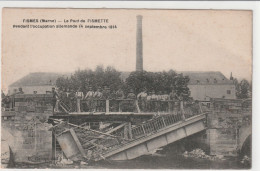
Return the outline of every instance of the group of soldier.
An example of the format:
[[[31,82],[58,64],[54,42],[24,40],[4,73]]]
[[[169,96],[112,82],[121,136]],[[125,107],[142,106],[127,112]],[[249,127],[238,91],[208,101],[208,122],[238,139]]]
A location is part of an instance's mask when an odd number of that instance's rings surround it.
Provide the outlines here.
[[[118,110],[119,106],[118,101],[124,101],[125,106],[125,110],[133,110],[134,106],[133,101],[137,99],[139,107],[142,111],[146,111],[150,110],[155,111],[160,109],[158,108],[166,108],[166,103],[159,104],[155,101],[160,101],[165,102],[171,100],[179,100],[179,98],[174,90],[174,89],[169,93],[166,91],[163,92],[159,90],[156,94],[154,90],[148,92],[144,87],[141,92],[136,95],[132,89],[129,90],[127,94],[120,87],[117,91],[113,90],[111,91],[109,87],[105,86],[103,89],[100,87],[98,87],[95,92],[92,87],[88,87],[88,91],[84,93],[79,89],[76,91],[70,90],[66,91],[66,89],[58,89],[57,91],[53,87],[53,107],[57,106],[57,102],[61,102],[68,105],[71,111],[76,111],[79,107],[83,111],[93,111],[95,112],[104,111],[105,100],[110,100],[111,110]],[[84,102],[79,104],[79,101]],[[80,104],[82,106],[76,106]]]
[[[15,95],[24,94],[23,90],[21,89],[23,88],[19,88],[18,91],[19,92],[15,92],[10,95],[5,95],[3,91],[1,91],[1,101],[2,107],[6,109],[14,107],[13,106],[13,102],[12,104]]]

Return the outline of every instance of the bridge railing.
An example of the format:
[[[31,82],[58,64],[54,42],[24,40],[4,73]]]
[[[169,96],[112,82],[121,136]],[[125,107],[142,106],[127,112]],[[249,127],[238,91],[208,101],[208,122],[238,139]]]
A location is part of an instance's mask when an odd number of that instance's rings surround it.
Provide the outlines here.
[[[121,112],[152,113],[172,113],[172,112],[180,110],[180,103],[179,101],[169,100],[146,100],[146,101],[131,99],[107,99],[109,100],[103,99],[89,99],[85,100],[75,99],[77,100],[69,101],[65,101],[60,100],[61,103],[59,105],[67,106],[68,107],[66,111],[70,111],[68,113],[78,112],[76,113],[84,112],[107,112],[105,113],[112,112]]]
[[[163,129],[168,126],[172,125],[178,122],[196,115],[200,114],[202,113],[193,114],[189,113],[192,111],[190,110],[186,111],[184,110],[185,114],[186,112],[186,118],[181,111],[175,111],[174,113],[170,114],[162,115],[147,121],[146,122],[136,126],[132,127],[131,132],[132,139],[137,139],[146,136],[148,136]],[[121,137],[124,137],[125,132],[121,132],[117,134],[117,135]]]
[[[149,135],[154,133],[168,126],[178,122],[182,120],[182,115],[180,112],[176,114],[164,115],[140,125],[136,127],[132,128],[132,133],[133,139],[136,139],[145,136],[149,136]]]
[[[102,99],[94,99],[90,100],[81,100],[80,103],[80,110],[77,111],[84,112],[108,112],[135,112],[137,109],[136,104],[136,100],[130,99],[108,99],[110,100]]]

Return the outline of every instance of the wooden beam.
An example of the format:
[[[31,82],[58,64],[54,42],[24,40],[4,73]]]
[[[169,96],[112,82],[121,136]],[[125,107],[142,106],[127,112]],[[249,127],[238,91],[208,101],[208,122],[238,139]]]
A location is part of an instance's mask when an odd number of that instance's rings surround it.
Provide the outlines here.
[[[77,137],[77,136],[74,130],[72,129],[70,129],[70,132],[75,142],[78,147],[78,148],[81,153],[83,157],[87,157],[86,156],[84,149],[83,149],[81,144],[78,138]]]
[[[112,134],[110,133],[114,132],[119,129],[125,126],[126,125],[128,124],[126,123],[124,123],[106,132],[106,134]],[[94,141],[98,141],[96,140],[102,138],[106,135],[102,135],[96,138],[93,138],[93,139],[85,143],[84,142],[84,146],[89,144],[90,142],[90,144],[96,142]]]
[[[118,136],[114,136],[107,133],[104,133],[99,131],[93,130],[89,128],[82,127],[74,124],[72,124],[68,122],[67,124],[72,126],[87,130],[93,132],[100,134],[101,134],[115,138],[118,138]],[[61,122],[61,121],[57,119],[49,118],[50,119],[60,122]]]

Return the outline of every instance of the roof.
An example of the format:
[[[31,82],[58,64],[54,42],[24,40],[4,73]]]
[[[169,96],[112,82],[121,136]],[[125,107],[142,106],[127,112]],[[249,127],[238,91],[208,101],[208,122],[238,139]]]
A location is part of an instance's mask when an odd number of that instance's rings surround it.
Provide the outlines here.
[[[233,81],[230,80],[225,77],[221,72],[213,71],[208,72],[200,71],[180,71],[176,73],[180,73],[179,74],[183,73],[184,76],[189,76],[190,80],[189,83],[190,85],[199,84],[209,85],[210,84],[233,84]],[[129,76],[131,72],[121,72],[121,73],[120,77],[125,81],[128,76]]]
[[[57,78],[61,77],[62,76],[69,76],[69,74],[65,73],[60,73],[42,72],[38,72],[34,73],[31,73],[22,78],[15,82],[10,85],[9,87],[19,87],[28,86],[51,85],[55,85]]]
[[[71,73],[61,73],[41,72],[37,72],[35,73],[31,73],[15,82],[8,87],[15,87],[32,86],[53,85],[55,85],[57,78],[58,78],[62,76],[68,77]],[[184,76],[189,76],[190,80],[189,83],[190,85],[195,84],[202,84],[206,85],[207,84],[233,84],[233,81],[232,81],[228,79],[220,72],[213,72],[215,71],[207,72],[187,71],[182,71],[177,73],[183,73]],[[128,76],[129,76],[131,72],[121,72],[120,78],[124,80],[125,81]]]
[[[228,79],[220,72],[211,71],[209,72],[189,71],[182,71],[177,73],[183,73],[184,76],[189,76],[190,80],[189,83],[190,85],[199,84],[209,85],[210,84],[234,84],[233,81],[232,81]]]

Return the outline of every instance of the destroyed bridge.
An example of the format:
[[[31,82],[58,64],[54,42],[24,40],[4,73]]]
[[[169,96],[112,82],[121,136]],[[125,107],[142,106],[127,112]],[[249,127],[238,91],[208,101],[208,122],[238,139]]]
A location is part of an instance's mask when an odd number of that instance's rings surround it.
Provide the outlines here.
[[[206,129],[206,112],[202,111],[201,107],[198,103],[196,107],[183,109],[183,102],[173,101],[153,102],[153,106],[164,106],[164,108],[156,108],[157,111],[149,112],[143,112],[139,107],[137,100],[123,99],[125,100],[105,100],[103,104],[105,104],[105,112],[82,112],[80,108],[83,105],[77,105],[77,109],[71,112],[71,109],[61,101],[60,107],[65,113],[61,113],[51,116],[49,120],[53,123],[54,127],[52,129],[53,133],[55,150],[53,152],[53,157],[57,157],[62,150],[66,157],[74,161],[87,160],[92,160],[97,161],[105,159],[114,160],[126,160],[133,159],[151,152],[157,149]],[[110,111],[111,107],[110,102],[119,104],[116,105],[118,111]],[[127,107],[132,105],[133,112],[124,111],[123,107],[126,103]],[[157,103],[164,103],[162,104],[155,104]]]
[[[52,124],[50,130],[52,133],[52,159],[55,160],[62,156],[74,161],[86,161],[113,160],[127,160],[151,153],[160,148],[195,134],[197,138],[200,132],[206,136],[210,149],[210,155],[220,155],[233,156],[243,149],[246,143],[251,137],[251,112],[250,99],[245,108],[244,101],[239,100],[217,99],[213,99],[208,107],[200,103],[187,104],[181,101],[168,100],[160,101],[151,101],[144,107],[138,100],[124,99],[119,100],[115,99],[97,101],[94,109],[89,110],[85,105],[90,103],[86,100],[79,100],[73,105],[60,101],[56,107],[55,112],[48,119],[48,123]],[[16,95],[13,101],[11,110],[15,110],[16,113],[28,112],[35,113],[51,113],[52,95]]]

